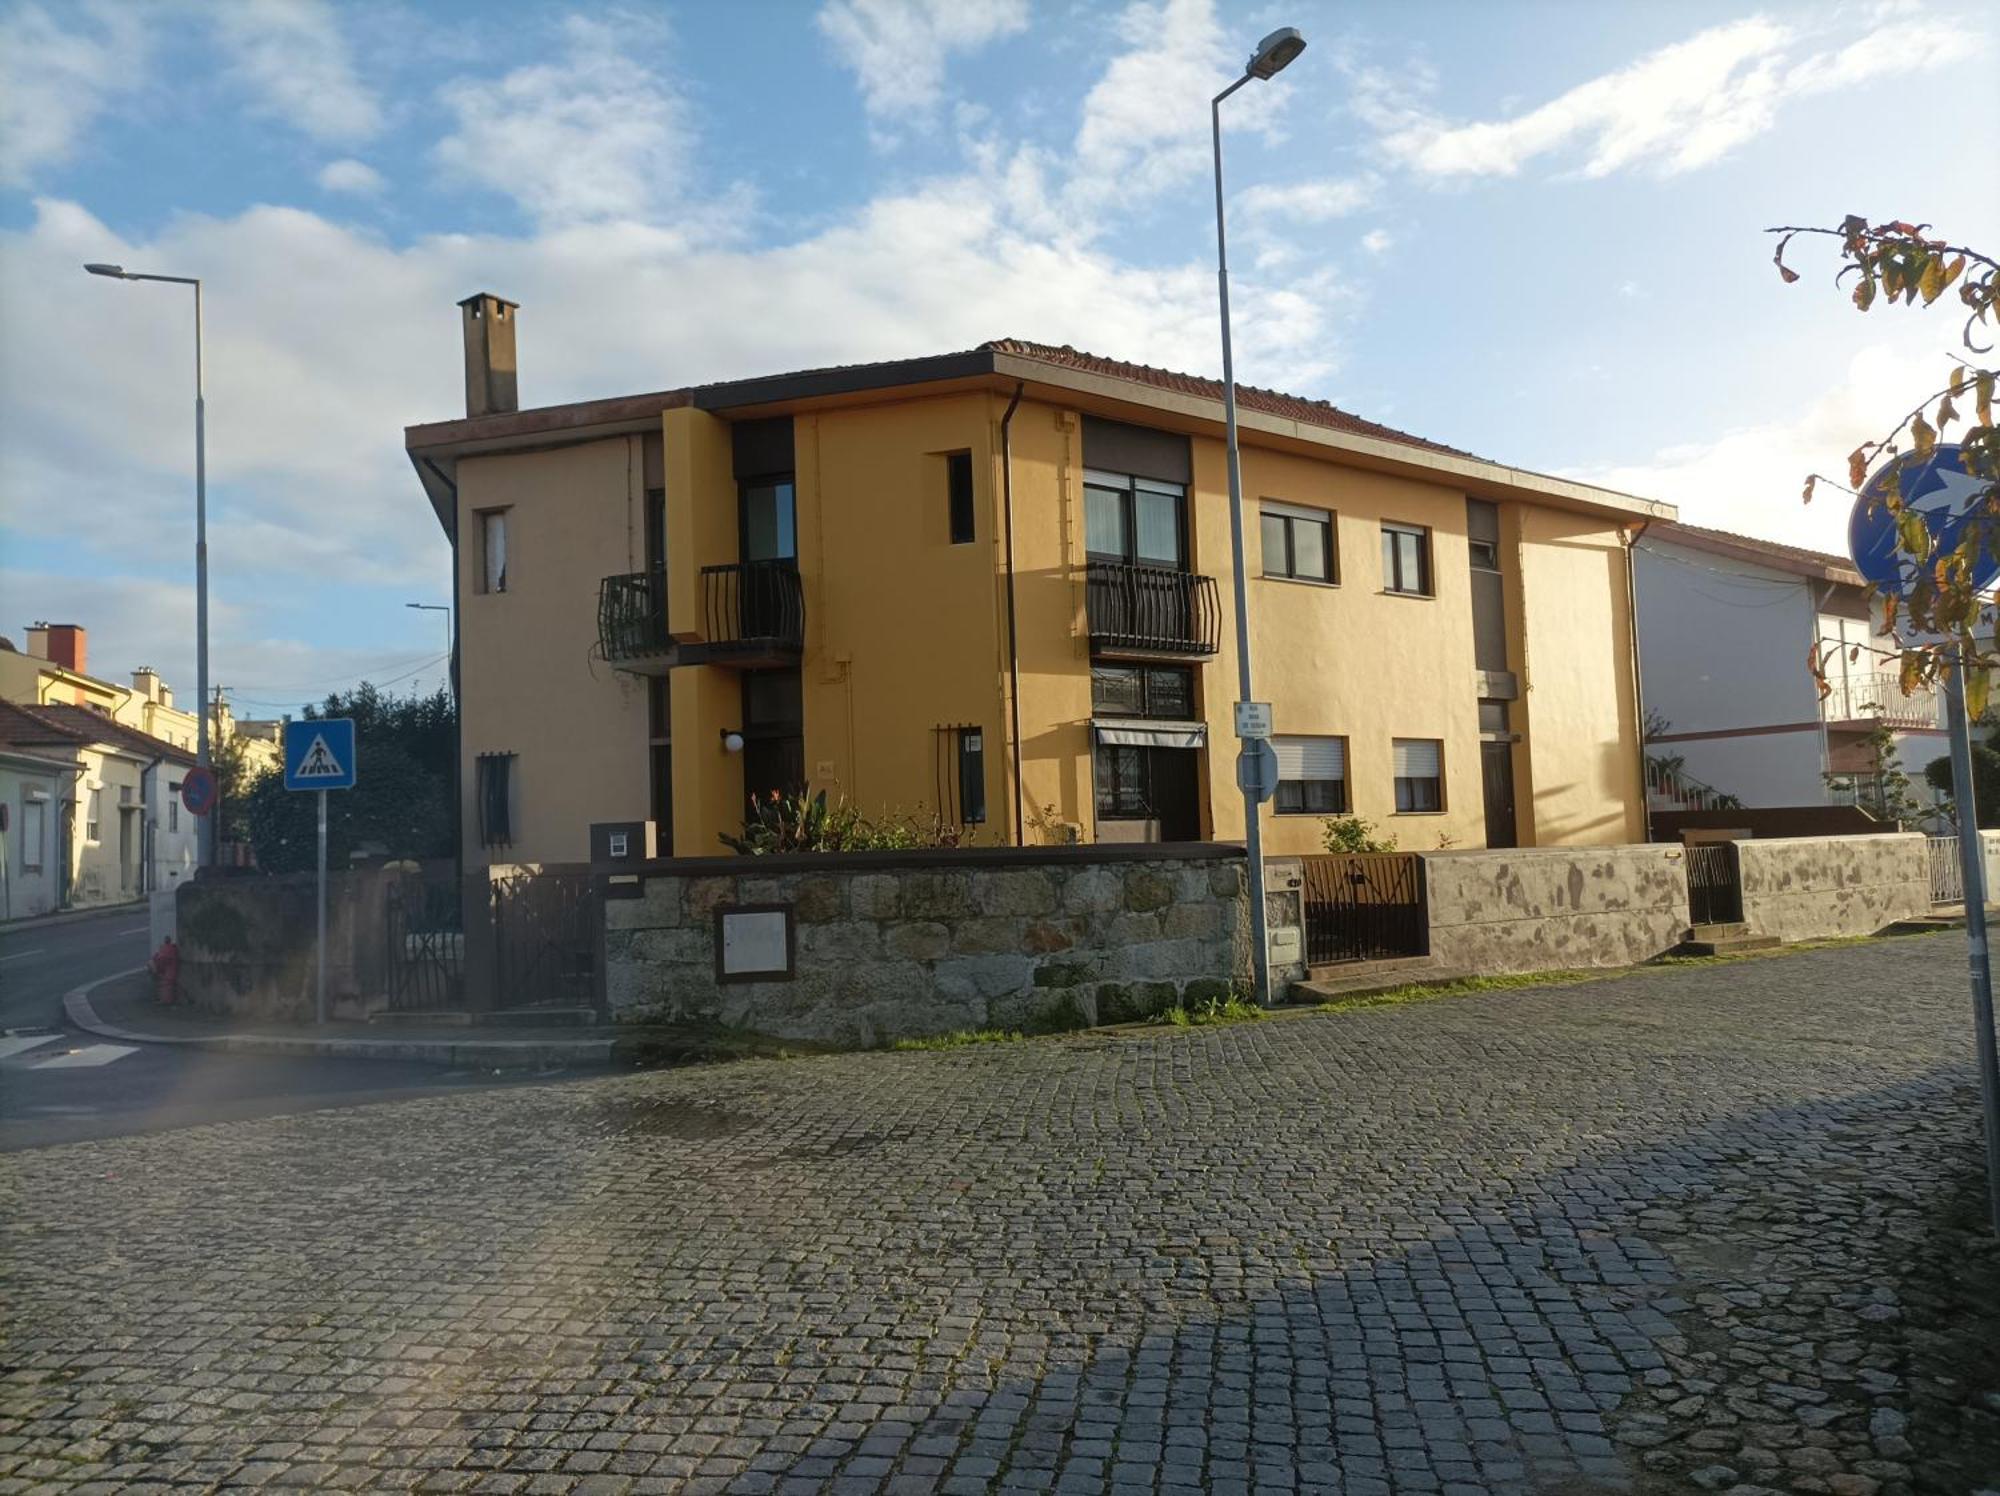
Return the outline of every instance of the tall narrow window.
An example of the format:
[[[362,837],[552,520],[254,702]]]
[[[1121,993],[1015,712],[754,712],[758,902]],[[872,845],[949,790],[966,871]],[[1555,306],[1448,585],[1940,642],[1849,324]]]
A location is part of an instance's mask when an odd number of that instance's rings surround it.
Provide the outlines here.
[[[482,555],[481,591],[488,593],[502,593],[508,590],[507,510],[502,509],[479,512]]]
[[[946,460],[950,544],[966,544],[975,541],[975,512],[972,457],[969,452],[947,453]]]
[[[665,677],[650,677],[648,681],[648,726],[651,818],[656,827],[658,845],[671,854],[673,821],[672,788],[671,704],[669,680]]]
[[[1412,740],[1396,739],[1392,744],[1395,802],[1397,812],[1434,812],[1443,810],[1441,766],[1441,742],[1437,740]]]
[[[512,767],[516,756],[511,753],[484,753],[477,757],[477,789],[480,839],[483,846],[504,846],[512,843]]]
[[[179,819],[181,782],[177,781],[169,783],[167,802],[168,822],[167,829],[171,832],[178,831]]]
[[[20,837],[23,870],[39,871],[43,866],[44,848],[46,837],[46,800],[30,797],[23,802],[22,826]]]
[[[1385,591],[1402,594],[1428,596],[1432,594],[1430,559],[1429,531],[1421,527],[1385,523],[1382,527],[1383,585]]]
[[[100,828],[102,797],[102,787],[92,787],[88,794],[86,828],[86,840],[94,844],[100,840]]]
[[[982,730],[978,728],[959,728],[957,732],[957,768],[961,823],[967,825],[984,823],[986,817],[986,789]]]
[[[794,484],[789,477],[743,483],[740,494],[740,510],[742,559],[747,562],[796,559],[797,553]]]

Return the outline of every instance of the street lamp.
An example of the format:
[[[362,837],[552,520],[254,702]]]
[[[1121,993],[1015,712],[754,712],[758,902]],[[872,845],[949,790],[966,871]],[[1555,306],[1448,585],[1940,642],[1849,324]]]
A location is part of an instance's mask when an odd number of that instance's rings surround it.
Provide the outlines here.
[[[447,650],[449,654],[453,643],[452,612],[450,605],[430,604],[412,602],[405,604],[408,609],[424,611],[437,611],[445,614],[447,631]]]
[[[1220,104],[1251,79],[1268,80],[1302,53],[1307,43],[1295,28],[1282,28],[1264,37],[1247,64],[1243,75],[1211,100],[1219,291],[1238,679],[1239,708],[1252,701],[1251,665],[1237,407],[1229,306],[1220,117]],[[1255,787],[1246,784],[1243,790],[1250,892],[1253,975],[1257,1002],[1268,1006],[1272,999],[1269,965],[1268,923],[1261,841],[1261,801]]]
[[[119,265],[96,262],[83,266],[92,275],[129,281],[145,281],[192,286],[194,298],[196,534],[197,672],[198,729],[196,762],[205,769],[211,768],[210,733],[207,560],[205,502],[205,407],[202,335],[202,282],[197,278],[132,272]],[[198,834],[197,867],[213,866],[215,830],[214,816],[203,816]]]

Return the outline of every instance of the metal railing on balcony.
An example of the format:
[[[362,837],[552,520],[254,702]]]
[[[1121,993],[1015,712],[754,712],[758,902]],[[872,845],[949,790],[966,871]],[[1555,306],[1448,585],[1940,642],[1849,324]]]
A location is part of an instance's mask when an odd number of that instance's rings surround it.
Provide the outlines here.
[[[803,588],[795,561],[784,559],[706,566],[701,569],[708,655],[739,654],[795,654],[803,647],[805,619]]]
[[[1873,672],[1828,678],[1829,694],[1821,700],[1823,716],[1827,722],[1868,721],[1879,720],[1896,727],[1925,728],[1941,725],[1941,702],[1935,690],[1922,686],[1906,695],[1902,689],[1900,677],[1892,672]]]
[[[601,652],[606,660],[616,663],[662,655],[671,651],[673,641],[667,631],[666,577],[663,571],[653,570],[607,577],[601,583],[599,605],[599,633]]]
[[[1219,649],[1220,606],[1216,579],[1172,568],[1092,561],[1086,568],[1086,602],[1091,641],[1094,649],[1126,650],[1186,656],[1214,655]]]

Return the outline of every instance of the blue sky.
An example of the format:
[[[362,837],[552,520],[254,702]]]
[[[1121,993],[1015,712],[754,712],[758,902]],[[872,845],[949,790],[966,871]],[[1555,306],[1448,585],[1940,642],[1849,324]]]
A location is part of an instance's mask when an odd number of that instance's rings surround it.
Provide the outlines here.
[[[286,0],[0,0],[0,632],[49,616],[89,625],[97,674],[153,663],[192,693],[190,352],[184,292],[86,278],[84,259],[207,279],[215,676],[249,715],[283,710],[361,678],[435,682],[442,624],[402,605],[448,596],[447,551],[400,450],[401,426],[461,409],[455,299],[488,288],[521,301],[522,399],[534,404],[1026,337],[1202,373],[1217,372],[1205,103],[1267,29],[1295,24],[1311,45],[1282,77],[1230,100],[1231,225],[1241,378],[1314,396],[1495,458],[1676,501],[1690,520],[1837,549],[1841,511],[1797,504],[1800,479],[1896,419],[1940,368],[1955,329],[1946,313],[1857,316],[1802,251],[1806,280],[1787,290],[1770,270],[1764,226],[1864,214],[1932,221],[1975,244],[2000,241],[2000,198],[1987,187],[2000,100],[1982,8],[1928,3],[1725,5],[985,0],[776,0],[651,6]]]

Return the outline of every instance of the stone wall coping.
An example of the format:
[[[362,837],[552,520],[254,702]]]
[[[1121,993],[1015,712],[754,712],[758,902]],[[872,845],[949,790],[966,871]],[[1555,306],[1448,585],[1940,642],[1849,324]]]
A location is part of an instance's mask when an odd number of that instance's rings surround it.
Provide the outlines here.
[[[1685,851],[1681,843],[1631,843],[1509,848],[1463,848],[1414,851],[1415,855],[1427,861],[1448,861],[1478,858],[1535,859],[1560,859],[1572,861],[1591,858],[1647,853],[1678,857]]]
[[[1243,844],[1208,842],[1059,845],[1055,846],[946,848],[830,853],[809,853],[657,859],[629,864],[607,863],[592,868],[598,876],[654,878],[665,877],[765,876],[796,872],[873,872],[903,870],[974,870],[1033,866],[1144,862],[1205,862],[1243,859],[1246,854]]]
[[[1775,851],[1806,847],[1829,848],[1859,843],[1909,844],[1928,840],[1922,832],[1886,832],[1873,834],[1778,838],[1744,838],[1733,843],[1740,849],[1744,847]]]

